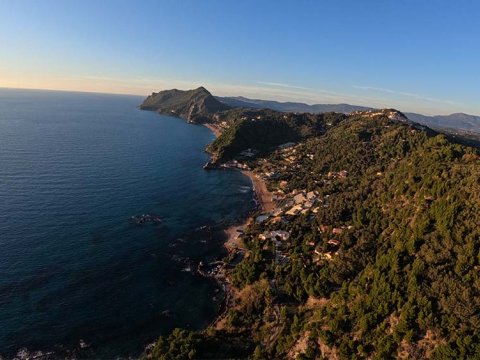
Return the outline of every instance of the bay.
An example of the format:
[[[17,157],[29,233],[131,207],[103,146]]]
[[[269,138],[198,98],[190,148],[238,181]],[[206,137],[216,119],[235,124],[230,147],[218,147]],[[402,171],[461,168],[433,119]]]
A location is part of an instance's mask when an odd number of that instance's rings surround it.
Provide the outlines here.
[[[179,119],[137,109],[143,98],[132,96],[8,89],[0,90],[0,355],[10,356],[23,347],[32,350],[79,351],[80,340],[89,345],[88,352],[102,357],[137,356],[148,342],[176,327],[196,329],[204,327],[215,317],[221,302],[217,284],[196,275],[190,264],[215,259],[222,255],[222,244],[208,230],[197,230],[203,226],[228,223],[246,215],[252,206],[251,181],[237,171],[204,171],[201,166],[209,159],[203,148],[215,138],[206,127],[188,124]],[[151,213],[162,220],[160,224],[149,223],[142,226],[133,225],[128,218]]]

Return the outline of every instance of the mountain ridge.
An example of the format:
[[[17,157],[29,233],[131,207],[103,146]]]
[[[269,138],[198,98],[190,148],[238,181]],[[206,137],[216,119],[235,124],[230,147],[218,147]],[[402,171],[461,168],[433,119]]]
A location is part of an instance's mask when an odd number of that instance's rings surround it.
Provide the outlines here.
[[[217,114],[228,110],[240,108],[249,109],[269,109],[285,113],[308,113],[315,114],[333,112],[348,114],[357,111],[378,110],[375,108],[366,106],[343,103],[337,104],[308,104],[300,102],[281,102],[273,100],[252,99],[241,96],[231,97],[214,96],[202,86],[192,90],[182,90],[174,89],[161,91],[157,93],[154,92],[145,99],[139,107],[144,110],[151,110],[161,113],[180,117],[191,123],[197,123],[212,122]],[[452,133],[464,132],[475,137],[480,133],[480,116],[467,114],[462,112],[454,113],[447,115],[427,115],[411,112],[403,112],[411,121],[437,129],[444,129]]]
[[[374,108],[365,106],[346,104],[347,103],[333,104],[315,104],[311,105],[300,102],[281,102],[272,100],[252,99],[240,96],[236,97],[221,97],[217,96],[216,98],[220,101],[232,107],[243,107],[266,108],[271,108],[269,109],[285,112],[308,112],[312,113],[329,112],[336,112],[349,113],[355,111],[360,111],[371,110]]]
[[[312,113],[329,112],[341,112],[346,114],[356,111],[372,110],[376,108],[366,106],[346,104],[347,103],[335,104],[309,104],[298,102],[281,102],[272,100],[252,99],[244,97],[217,97],[217,99],[227,105],[234,107],[268,108],[274,110],[286,112],[308,112]],[[480,116],[467,114],[462,112],[445,115],[427,115],[411,112],[405,112],[405,115],[411,120],[427,126],[433,127],[438,129],[442,128],[446,128],[465,131],[471,131],[480,133]]]

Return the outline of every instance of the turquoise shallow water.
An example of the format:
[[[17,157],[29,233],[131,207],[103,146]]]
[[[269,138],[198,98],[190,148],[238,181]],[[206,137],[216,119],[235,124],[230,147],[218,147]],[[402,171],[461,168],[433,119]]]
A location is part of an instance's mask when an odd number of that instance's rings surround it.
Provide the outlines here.
[[[22,347],[34,350],[77,351],[80,339],[91,345],[87,351],[106,357],[137,354],[147,342],[177,326],[192,328],[203,327],[214,318],[220,302],[212,299],[217,290],[215,284],[188,271],[189,259],[195,261],[214,259],[222,253],[221,244],[205,232],[195,230],[202,226],[234,221],[248,212],[251,207],[252,190],[250,180],[236,171],[205,171],[200,167],[209,159],[202,149],[215,138],[209,130],[201,126],[189,125],[178,119],[138,110],[141,97],[128,96],[0,89],[0,354],[9,356]],[[128,217],[142,214],[156,214],[163,220],[160,225],[133,226]]]

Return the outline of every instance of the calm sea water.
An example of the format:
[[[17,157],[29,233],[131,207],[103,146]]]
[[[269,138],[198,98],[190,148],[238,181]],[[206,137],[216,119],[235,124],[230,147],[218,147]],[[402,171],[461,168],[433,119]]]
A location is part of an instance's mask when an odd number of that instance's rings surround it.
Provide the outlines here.
[[[252,191],[250,181],[238,172],[222,171],[204,171],[201,167],[209,158],[202,150],[213,138],[212,132],[201,126],[189,125],[178,119],[138,110],[141,97],[75,93],[0,89],[0,355],[10,356],[23,347],[33,350],[78,351],[80,339],[90,345],[86,354],[105,357],[137,355],[146,343],[177,326],[191,328],[202,328],[215,317],[220,301],[216,284],[189,271],[188,259],[196,261],[213,259],[221,254],[221,244],[204,231],[195,231],[198,227],[234,220],[248,212],[251,206]],[[128,222],[129,217],[143,214],[156,214],[164,221],[159,225],[135,226]]]

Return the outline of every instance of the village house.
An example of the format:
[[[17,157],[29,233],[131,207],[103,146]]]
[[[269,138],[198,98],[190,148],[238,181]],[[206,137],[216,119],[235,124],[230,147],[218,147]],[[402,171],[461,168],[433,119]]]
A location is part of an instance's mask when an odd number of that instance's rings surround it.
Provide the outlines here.
[[[344,170],[343,170],[339,172],[338,171],[338,176],[341,178],[346,178],[348,175],[348,171]]]
[[[332,233],[335,234],[342,234],[344,230],[341,228],[333,228]]]
[[[279,208],[277,209],[273,212],[273,216],[279,216],[283,213],[282,209]]]
[[[290,216],[296,215],[302,210],[302,206],[300,205],[296,205],[294,206],[285,213],[287,215],[292,215]]]
[[[325,253],[319,254],[322,259],[327,260],[331,260],[333,259],[332,254],[333,253],[327,252]]]
[[[320,225],[318,228],[319,231],[323,233],[324,232],[328,231],[329,226],[327,225]]]
[[[291,234],[287,231],[279,230],[274,230],[276,231],[271,231],[270,234],[271,238],[276,238],[274,239],[285,241],[289,239],[290,235]]]
[[[272,172],[265,172],[264,174],[267,179],[274,179],[278,178],[280,174],[279,173],[275,171],[270,171]]]
[[[295,204],[300,204],[306,201],[306,199],[304,195],[300,193],[300,194],[295,195],[293,198],[295,202]]]
[[[308,209],[312,207],[313,206],[313,202],[311,201],[305,201],[303,204],[304,208],[308,208]]]
[[[333,259],[333,255],[336,253],[329,252],[325,252],[318,246],[317,246],[314,251],[315,254],[318,255],[318,260],[322,259],[325,260],[331,260]]]
[[[334,246],[338,246],[342,243],[339,240],[335,239],[332,239],[328,240],[327,244]]]
[[[275,241],[285,241],[289,239],[290,235],[291,234],[287,231],[281,230],[276,230],[272,231],[266,231],[263,233],[259,235],[259,239],[264,241],[270,239],[274,240]]]
[[[270,219],[269,219],[268,223],[271,224],[277,224],[281,222],[285,222],[285,220],[280,216],[276,216],[274,217]]]

